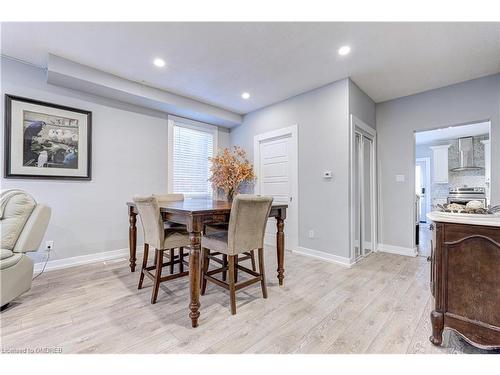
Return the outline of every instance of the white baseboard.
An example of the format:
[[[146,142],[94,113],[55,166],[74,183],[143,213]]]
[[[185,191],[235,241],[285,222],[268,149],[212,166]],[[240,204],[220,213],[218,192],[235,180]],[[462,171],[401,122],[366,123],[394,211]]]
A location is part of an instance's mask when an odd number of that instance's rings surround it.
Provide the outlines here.
[[[103,252],[73,257],[61,259],[51,260],[48,261],[44,272],[55,270],[67,268],[81,265],[112,260],[123,258],[125,260],[129,259],[129,248],[121,249]],[[41,262],[39,263],[35,263],[34,268],[34,273],[40,272],[43,268],[45,262]],[[138,245],[137,250],[137,255],[142,254],[142,247]]]
[[[334,263],[347,267],[352,267],[353,263],[350,258],[338,256],[320,251],[307,248],[298,246],[297,249],[292,251],[293,253],[301,255],[313,257],[321,260],[329,262]]]
[[[409,248],[397,246],[390,245],[379,243],[377,247],[377,251],[383,252],[401,255],[413,257],[416,257],[418,254],[417,248]]]

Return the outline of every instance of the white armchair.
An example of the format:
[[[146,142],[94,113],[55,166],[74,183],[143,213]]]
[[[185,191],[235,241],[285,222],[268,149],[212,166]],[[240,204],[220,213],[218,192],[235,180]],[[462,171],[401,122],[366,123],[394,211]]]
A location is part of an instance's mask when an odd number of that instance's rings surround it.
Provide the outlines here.
[[[0,223],[1,245],[0,274],[0,307],[4,307],[14,299],[31,288],[33,273],[33,261],[24,253],[32,251],[36,251],[39,247],[48,225],[51,213],[51,209],[45,205],[36,203],[33,197],[22,190],[13,189],[5,191],[0,194]]]

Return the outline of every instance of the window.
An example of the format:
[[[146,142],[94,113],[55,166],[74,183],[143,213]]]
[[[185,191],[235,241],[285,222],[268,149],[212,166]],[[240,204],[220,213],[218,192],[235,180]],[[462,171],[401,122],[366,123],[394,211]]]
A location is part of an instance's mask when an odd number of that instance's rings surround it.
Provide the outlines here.
[[[210,168],[211,164],[208,158],[213,156],[217,149],[217,127],[194,121],[173,116],[169,116],[169,148],[168,152],[169,156],[168,184],[169,192],[174,193],[183,193],[186,197],[197,198],[211,198],[213,193],[211,184],[208,180],[210,176]]]

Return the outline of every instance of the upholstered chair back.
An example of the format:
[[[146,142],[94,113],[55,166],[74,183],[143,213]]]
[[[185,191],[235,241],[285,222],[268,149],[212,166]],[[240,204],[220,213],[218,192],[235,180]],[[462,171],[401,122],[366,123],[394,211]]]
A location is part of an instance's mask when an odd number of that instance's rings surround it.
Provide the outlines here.
[[[233,200],[228,230],[228,251],[229,255],[235,255],[244,252],[257,249],[262,248],[264,244],[265,229],[272,203],[272,197],[268,197],[253,195],[239,194]]]
[[[134,197],[133,200],[136,205],[144,231],[144,242],[149,245],[157,249],[162,249],[164,242],[164,227],[157,198],[151,196],[147,197]]]
[[[50,208],[42,204],[37,204],[34,198],[28,193],[22,190],[14,189],[4,191],[0,195],[0,222],[1,248],[21,253],[38,250],[48,225],[51,213]]]
[[[158,201],[159,203],[164,202],[184,201],[184,195],[182,194],[153,194],[153,198],[154,196]]]

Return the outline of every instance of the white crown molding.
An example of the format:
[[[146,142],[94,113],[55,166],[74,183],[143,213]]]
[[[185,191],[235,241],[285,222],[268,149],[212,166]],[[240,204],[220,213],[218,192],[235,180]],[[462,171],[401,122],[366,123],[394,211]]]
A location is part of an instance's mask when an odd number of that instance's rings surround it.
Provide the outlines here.
[[[377,247],[377,251],[383,252],[401,255],[413,257],[415,257],[419,254],[416,247],[412,248],[409,248],[379,243]]]

